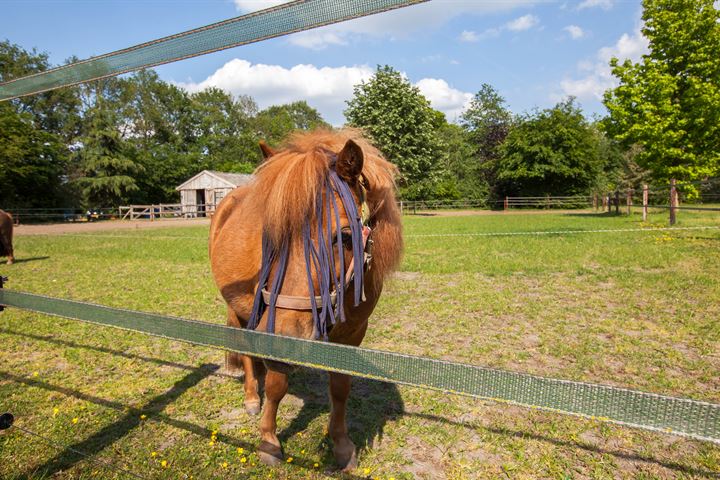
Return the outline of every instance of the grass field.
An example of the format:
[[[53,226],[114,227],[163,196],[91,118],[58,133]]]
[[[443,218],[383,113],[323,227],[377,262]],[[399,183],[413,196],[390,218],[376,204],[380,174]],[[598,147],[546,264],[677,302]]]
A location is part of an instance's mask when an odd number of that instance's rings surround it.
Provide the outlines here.
[[[443,217],[405,217],[406,250],[401,269],[386,288],[363,346],[577,380],[597,382],[720,403],[720,230],[630,231],[533,235],[486,235],[492,233],[574,230],[620,230],[666,226],[666,213],[653,215],[650,223],[641,224],[639,216],[574,214]],[[114,467],[122,467],[143,478],[325,478],[334,465],[324,430],[328,418],[326,374],[302,369],[291,376],[291,390],[280,408],[279,427],[289,463],[273,470],[259,464],[253,452],[258,442],[256,417],[247,417],[242,410],[242,384],[222,371],[222,352],[10,309],[0,314],[0,410],[14,412],[18,426],[43,434],[59,448],[16,429],[0,434],[0,478],[132,478]],[[720,476],[720,446],[569,417],[364,380],[355,381],[350,403],[350,435],[361,450],[359,470],[346,478],[410,479],[509,478],[708,478]],[[17,265],[0,267],[12,289],[223,323],[224,306],[211,279],[206,249],[207,226],[135,231],[111,231],[82,235],[24,236],[16,238]],[[720,226],[720,214],[681,212],[679,227]],[[113,467],[88,460],[75,451],[81,451]]]

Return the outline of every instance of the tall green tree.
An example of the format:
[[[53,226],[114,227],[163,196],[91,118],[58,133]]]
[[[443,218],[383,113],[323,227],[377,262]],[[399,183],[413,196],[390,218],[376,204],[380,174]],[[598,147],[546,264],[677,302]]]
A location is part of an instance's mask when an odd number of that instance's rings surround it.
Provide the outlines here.
[[[255,167],[260,159],[257,139],[252,127],[252,116],[257,113],[257,106],[251,97],[243,96],[235,98],[230,94],[216,88],[210,88],[192,94],[190,98],[197,130],[196,149],[200,154],[199,160],[204,169],[243,173],[250,173]]]
[[[277,105],[269,107],[259,112],[254,120],[255,131],[260,138],[256,140],[263,140],[269,144],[274,145],[279,143],[286,139],[289,134],[298,130],[312,130],[318,128],[330,128],[331,126],[323,119],[321,114],[314,108],[308,105],[306,101],[297,101],[289,104]]]
[[[507,106],[506,101],[494,87],[488,84],[483,84],[472,100],[468,108],[461,116],[461,123],[467,134],[468,140],[473,147],[473,151],[466,161],[464,176],[472,178],[476,188],[482,188],[494,198],[498,196],[496,191],[498,186],[497,173],[498,163],[501,153],[501,148],[512,127],[513,121],[513,115]]]
[[[640,166],[650,170],[656,179],[666,180],[672,177],[689,180],[720,174],[720,59],[720,13],[713,0],[643,0],[643,32],[649,43],[649,53],[638,62],[611,60],[612,72],[620,81],[619,86],[606,92],[604,101],[610,113],[606,126],[609,133],[627,145],[636,144],[642,148],[635,157]]]
[[[117,106],[103,96],[102,87],[98,87],[96,93],[95,106],[86,112],[85,135],[80,138],[82,145],[78,152],[79,160],[79,177],[75,181],[80,188],[85,206],[93,208],[104,207],[115,207],[127,203],[132,193],[138,190],[136,176],[143,169],[129,157],[127,145],[121,134],[122,124],[117,114]]]
[[[498,180],[504,182],[502,194],[523,195],[561,195],[584,194],[596,187],[598,179],[602,177],[605,165],[601,156],[596,132],[583,115],[575,100],[571,98],[558,104],[554,107],[520,117],[501,148],[502,154],[498,164]]]
[[[388,159],[399,167],[401,192],[410,186],[435,181],[438,176],[438,166],[445,162],[445,145],[440,134],[437,112],[432,109],[427,99],[405,78],[390,66],[378,67],[372,79],[355,86],[353,98],[347,102],[348,107],[344,112],[349,125],[362,128]]]
[[[0,103],[0,205],[8,208],[61,206],[70,200],[68,185],[66,181],[70,155],[69,145],[73,142],[80,122],[80,103],[77,90],[66,88]],[[47,54],[29,51],[7,41],[1,41],[0,46],[0,82],[43,71],[50,67]]]

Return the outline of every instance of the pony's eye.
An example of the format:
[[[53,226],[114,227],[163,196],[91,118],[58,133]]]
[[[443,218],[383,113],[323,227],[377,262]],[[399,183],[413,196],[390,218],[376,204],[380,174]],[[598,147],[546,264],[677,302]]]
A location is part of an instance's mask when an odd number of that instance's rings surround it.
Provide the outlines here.
[[[342,240],[344,248],[348,249],[348,250],[352,249],[352,235],[350,231],[347,231],[347,232],[343,230],[342,235]]]
[[[341,239],[344,248],[348,249],[352,249],[352,230],[348,227],[346,227],[341,230]],[[333,236],[333,244],[337,243],[337,236]]]

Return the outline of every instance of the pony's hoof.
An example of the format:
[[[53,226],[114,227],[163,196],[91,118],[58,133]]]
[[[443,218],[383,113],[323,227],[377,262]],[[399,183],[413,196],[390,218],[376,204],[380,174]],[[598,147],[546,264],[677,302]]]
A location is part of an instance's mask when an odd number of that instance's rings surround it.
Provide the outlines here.
[[[262,463],[269,466],[275,466],[284,463],[284,457],[281,448],[271,443],[263,440],[258,448],[258,455]]]
[[[335,456],[338,467],[342,472],[350,472],[356,469],[358,465],[357,455],[355,449],[353,448],[349,456],[346,454],[340,454],[335,451]]]
[[[14,260],[7,260],[7,265],[12,265],[14,262]]]
[[[261,413],[261,405],[259,401],[251,401],[250,402],[246,402],[244,403],[245,411],[250,415],[255,416]]]

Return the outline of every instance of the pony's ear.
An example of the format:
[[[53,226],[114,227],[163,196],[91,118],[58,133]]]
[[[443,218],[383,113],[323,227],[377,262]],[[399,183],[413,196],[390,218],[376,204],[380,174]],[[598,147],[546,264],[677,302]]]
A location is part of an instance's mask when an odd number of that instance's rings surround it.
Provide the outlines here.
[[[348,182],[353,183],[357,180],[361,173],[363,168],[364,158],[363,152],[359,145],[350,139],[347,142],[337,157],[336,170],[339,176]]]
[[[259,146],[262,152],[262,154],[265,161],[274,155],[275,155],[275,151],[270,147],[262,140],[259,141]]]

